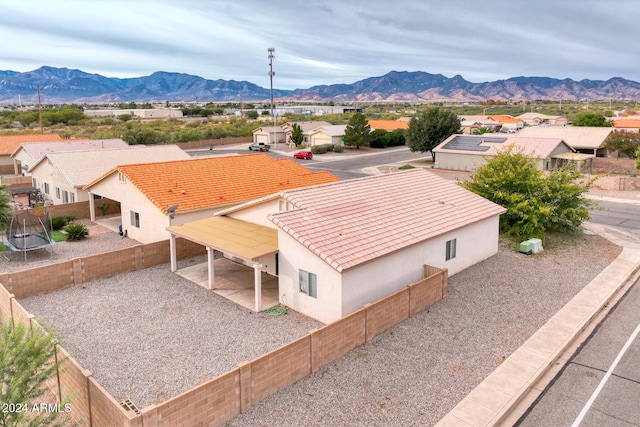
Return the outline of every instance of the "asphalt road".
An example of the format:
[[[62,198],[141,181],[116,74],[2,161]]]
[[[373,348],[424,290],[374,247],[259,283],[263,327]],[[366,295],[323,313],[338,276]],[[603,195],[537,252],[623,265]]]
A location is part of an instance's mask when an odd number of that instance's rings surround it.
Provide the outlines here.
[[[568,426],[596,427],[609,426],[640,426],[640,335],[640,286],[638,281],[616,305],[536,402],[516,425],[523,427]]]
[[[599,201],[598,204],[606,210],[599,210],[595,209],[590,211],[592,222],[635,230],[640,230],[640,205],[635,205],[624,203],[620,203],[604,201]]]
[[[395,147],[379,150],[364,150],[360,153],[339,155],[317,155],[311,160],[293,159],[313,171],[328,171],[342,180],[362,177],[370,175],[374,168],[403,165],[409,162],[415,162],[431,158],[429,153],[413,153],[406,147]],[[193,156],[201,156],[257,153],[248,150],[245,146],[230,148],[215,148],[211,150],[190,150],[189,154]],[[275,151],[268,151],[269,155],[274,158],[290,157],[293,152],[285,154]]]

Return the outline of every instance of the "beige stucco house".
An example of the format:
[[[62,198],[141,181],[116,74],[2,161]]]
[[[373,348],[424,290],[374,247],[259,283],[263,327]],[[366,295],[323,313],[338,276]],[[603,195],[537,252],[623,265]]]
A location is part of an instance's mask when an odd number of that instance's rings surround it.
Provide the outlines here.
[[[258,143],[262,142],[266,144],[283,143],[286,141],[285,133],[281,126],[263,126],[253,131],[253,142]]]
[[[526,125],[533,126],[543,125],[564,126],[568,124],[568,119],[562,116],[552,116],[539,113],[532,112],[528,112],[520,115],[515,118],[522,120]]]
[[[42,142],[63,141],[63,139],[60,135],[51,133],[45,134],[26,134],[4,135],[0,135],[0,174],[20,174],[24,172],[22,169],[15,169],[13,160],[11,156],[13,152],[23,144]]]
[[[614,129],[610,127],[590,127],[568,126],[530,126],[523,129],[518,133],[518,137],[543,138],[560,138],[578,152],[583,153],[592,154],[598,157],[606,157],[607,151],[605,144],[607,139]]]
[[[291,143],[291,136],[293,129],[293,125],[296,124],[301,128],[303,135],[303,143],[305,146],[309,146],[309,136],[311,132],[315,130],[324,126],[330,126],[331,124],[325,121],[304,121],[300,122],[288,122],[282,125],[283,130],[285,133],[285,139],[287,143]]]
[[[79,140],[69,140],[49,142],[35,142],[23,144],[15,148],[11,155],[14,168],[16,174],[23,173],[30,173],[30,168],[47,153],[66,152],[86,150],[98,150],[120,148],[126,148],[130,146],[121,139],[105,139],[93,140],[85,139]]]
[[[210,217],[217,211],[283,190],[337,181],[336,177],[327,172],[311,172],[291,159],[274,159],[266,154],[248,154],[231,156],[200,158],[142,164],[120,165],[113,168],[84,187],[89,193],[91,220],[95,220],[95,197],[101,196],[121,203],[121,223],[128,236],[142,243],[147,243],[169,239],[167,227]]]
[[[499,134],[471,135],[458,135],[454,134],[440,144],[433,150],[438,168],[455,170],[474,171],[485,163],[491,157],[510,146],[534,159],[538,168],[542,170],[550,170],[555,169],[568,161],[579,160],[584,162],[595,156],[591,155],[578,153],[560,138],[529,138]]]
[[[39,189],[44,196],[45,200],[54,205],[68,203],[80,202],[89,200],[89,192],[82,187],[118,165],[134,164],[186,159],[190,160],[191,156],[175,145],[168,145],[153,146],[135,145],[121,148],[66,152],[53,152],[47,153],[33,164],[29,169],[32,179],[33,187]]]
[[[196,241],[206,246],[211,254],[214,250],[223,252],[225,257],[237,260],[255,271],[255,310],[261,310],[261,292],[260,273],[264,272],[278,277],[278,293],[281,303],[297,311],[326,323],[339,319],[422,278],[425,265],[446,269],[453,274],[495,254],[498,249],[499,216],[505,209],[464,189],[455,183],[422,168],[410,171],[381,175],[286,191],[219,212],[217,216],[169,228],[173,248],[177,237]],[[210,285],[215,277],[215,261],[210,255],[208,263]],[[244,230],[238,238],[224,232],[229,229]],[[172,249],[172,270],[175,271],[175,249]]]
[[[330,125],[318,128],[309,132],[309,146],[313,146],[326,144],[335,145],[343,145],[342,143],[347,125]]]

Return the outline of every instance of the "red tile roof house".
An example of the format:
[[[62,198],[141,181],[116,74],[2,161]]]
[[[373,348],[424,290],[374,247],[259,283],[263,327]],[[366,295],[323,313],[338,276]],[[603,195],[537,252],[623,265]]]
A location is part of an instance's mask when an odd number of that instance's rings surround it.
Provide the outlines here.
[[[0,135],[0,173],[5,174],[18,174],[22,173],[22,170],[14,171],[13,161],[11,158],[11,154],[22,144],[38,142],[59,141],[63,141],[63,138],[57,134],[15,134],[13,135]]]
[[[166,227],[212,216],[217,211],[283,190],[337,181],[336,177],[327,172],[311,172],[291,159],[273,159],[265,154],[249,154],[235,156],[215,157],[141,164],[121,165],[110,170],[84,187],[89,193],[91,220],[95,220],[95,204],[100,202],[90,195],[105,197],[119,202],[121,209],[121,223],[128,236],[142,243],[147,243],[169,239],[169,233]]]
[[[334,321],[422,279],[424,264],[447,269],[451,275],[495,254],[498,250],[499,218],[505,209],[427,170],[417,169],[410,171],[374,176],[286,191],[221,212],[215,217],[169,228],[173,237],[183,237],[240,258],[257,272],[265,271],[278,277],[278,294],[282,303],[297,311],[326,323]],[[228,227],[251,230],[244,242],[228,241],[223,232]],[[260,309],[260,274],[255,274],[256,310]]]

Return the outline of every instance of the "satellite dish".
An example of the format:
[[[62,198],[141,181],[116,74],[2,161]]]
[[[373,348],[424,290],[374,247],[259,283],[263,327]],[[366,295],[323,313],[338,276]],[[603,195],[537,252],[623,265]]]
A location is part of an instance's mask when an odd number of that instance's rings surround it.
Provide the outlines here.
[[[178,206],[179,205],[172,205],[167,208],[167,212],[169,213],[169,218],[172,219],[174,218],[176,210],[177,210]]]

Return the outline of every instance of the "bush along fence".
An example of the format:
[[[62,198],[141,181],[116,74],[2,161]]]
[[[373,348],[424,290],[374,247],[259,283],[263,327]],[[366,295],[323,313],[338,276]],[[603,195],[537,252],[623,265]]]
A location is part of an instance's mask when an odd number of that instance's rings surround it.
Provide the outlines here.
[[[243,137],[229,137],[217,139],[211,139],[178,143],[174,144],[184,150],[202,148],[211,148],[217,146],[232,144],[243,143],[249,143],[253,141],[253,136],[245,136]]]
[[[237,367],[188,391],[159,404],[153,404],[141,410],[124,402],[117,402],[92,376],[91,372],[82,368],[61,346],[57,347],[56,358],[62,361],[61,369],[48,385],[61,403],[66,400],[70,401],[72,410],[71,414],[80,425],[93,426],[156,427],[207,425],[222,425],[267,397],[305,377],[397,324],[447,297],[448,271],[425,265],[422,280],[412,284],[335,322],[311,331],[303,337],[250,361],[239,363]],[[120,250],[20,272],[0,274],[0,319],[8,318],[25,322],[33,328],[42,327],[15,299],[57,290],[99,278],[169,262],[169,241],[164,241]],[[176,247],[179,260],[205,252],[203,247],[178,238]]]

